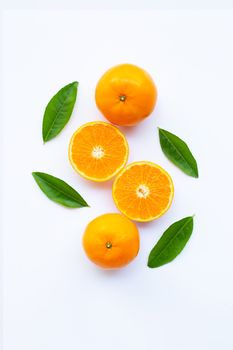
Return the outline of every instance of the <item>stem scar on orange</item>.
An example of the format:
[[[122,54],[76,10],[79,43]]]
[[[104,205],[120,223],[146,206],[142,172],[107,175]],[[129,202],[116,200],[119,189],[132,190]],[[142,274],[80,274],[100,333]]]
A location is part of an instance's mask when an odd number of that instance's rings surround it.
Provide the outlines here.
[[[108,123],[99,121],[87,123],[80,127],[73,135],[70,141],[69,148],[69,159],[74,169],[82,176],[87,179],[99,182],[106,181],[113,177],[124,167],[128,159],[128,144],[125,137],[118,128]]]
[[[157,98],[157,89],[150,75],[143,69],[137,66],[130,64],[120,64],[110,69],[101,77],[96,86],[95,97],[97,106],[104,116],[113,124],[126,126],[135,125],[151,114],[155,106]]]
[[[158,165],[151,162],[144,161],[140,162],[136,162],[129,164],[126,168],[122,170],[116,178],[113,185],[113,198],[118,209],[130,219],[143,222],[151,221],[160,217],[168,210],[172,202],[174,191],[173,181],[168,173]]]
[[[138,254],[140,242],[139,239],[139,233],[135,224],[123,215],[115,213],[110,213],[99,216],[89,223],[83,235],[83,247],[88,257],[92,262],[101,267],[110,269],[123,267],[132,261]]]

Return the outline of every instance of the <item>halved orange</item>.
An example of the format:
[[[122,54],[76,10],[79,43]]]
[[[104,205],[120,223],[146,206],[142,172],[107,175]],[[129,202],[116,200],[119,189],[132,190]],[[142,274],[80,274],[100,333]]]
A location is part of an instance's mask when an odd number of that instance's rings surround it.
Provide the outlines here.
[[[117,174],[125,165],[128,159],[128,144],[125,137],[118,128],[108,123],[100,121],[93,122],[90,122],[83,125],[74,133],[70,141],[69,148],[69,159],[74,169],[82,176],[87,179],[100,182],[108,180]]]
[[[172,202],[174,191],[173,181],[168,173],[160,166],[151,162],[145,161],[131,163],[124,170],[122,170],[116,178],[113,185],[113,198],[118,209],[129,218],[136,221],[147,222],[158,218],[168,210]]]

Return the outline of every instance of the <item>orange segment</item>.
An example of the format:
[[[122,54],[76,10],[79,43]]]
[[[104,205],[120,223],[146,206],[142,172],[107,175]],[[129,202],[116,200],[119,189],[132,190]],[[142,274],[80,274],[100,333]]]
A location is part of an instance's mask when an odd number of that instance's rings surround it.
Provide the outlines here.
[[[126,164],[128,157],[128,145],[125,137],[117,128],[110,124],[104,122],[99,121],[95,122],[91,122],[83,125],[74,133],[71,139],[69,147],[69,158],[72,165],[79,174],[88,179],[99,182],[108,180],[118,173]]]
[[[138,221],[151,221],[163,215],[169,208],[172,202],[174,191],[173,183],[169,174],[161,167],[151,162],[137,162],[129,164],[125,169],[123,169],[115,180],[113,186],[113,198],[118,209],[130,219]]]

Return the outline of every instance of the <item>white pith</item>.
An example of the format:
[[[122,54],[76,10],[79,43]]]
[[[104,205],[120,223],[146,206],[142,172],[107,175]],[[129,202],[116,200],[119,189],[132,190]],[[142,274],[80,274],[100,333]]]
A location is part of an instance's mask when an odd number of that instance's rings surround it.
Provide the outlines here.
[[[99,145],[98,145],[94,147],[92,151],[92,157],[96,159],[100,159],[103,158],[103,157],[105,154],[103,147]]]
[[[138,186],[136,190],[136,193],[139,198],[147,198],[150,193],[150,191],[149,187],[143,184],[142,184]]]

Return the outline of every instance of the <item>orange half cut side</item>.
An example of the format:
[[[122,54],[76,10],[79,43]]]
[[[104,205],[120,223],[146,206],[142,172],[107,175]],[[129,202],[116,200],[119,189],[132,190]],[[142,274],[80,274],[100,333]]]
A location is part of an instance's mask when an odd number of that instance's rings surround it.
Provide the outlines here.
[[[113,185],[113,198],[118,209],[129,218],[136,221],[147,222],[158,218],[168,210],[172,202],[174,191],[173,181],[168,173],[160,166],[151,162],[145,162],[136,162],[129,164],[126,168],[122,170],[116,178]]]
[[[74,133],[70,141],[69,148],[69,159],[74,169],[82,176],[87,179],[99,182],[106,181],[115,176],[125,165],[127,163],[129,150],[127,141],[125,137],[118,128],[108,123],[100,121],[96,121],[94,122],[90,122],[83,125]]]

